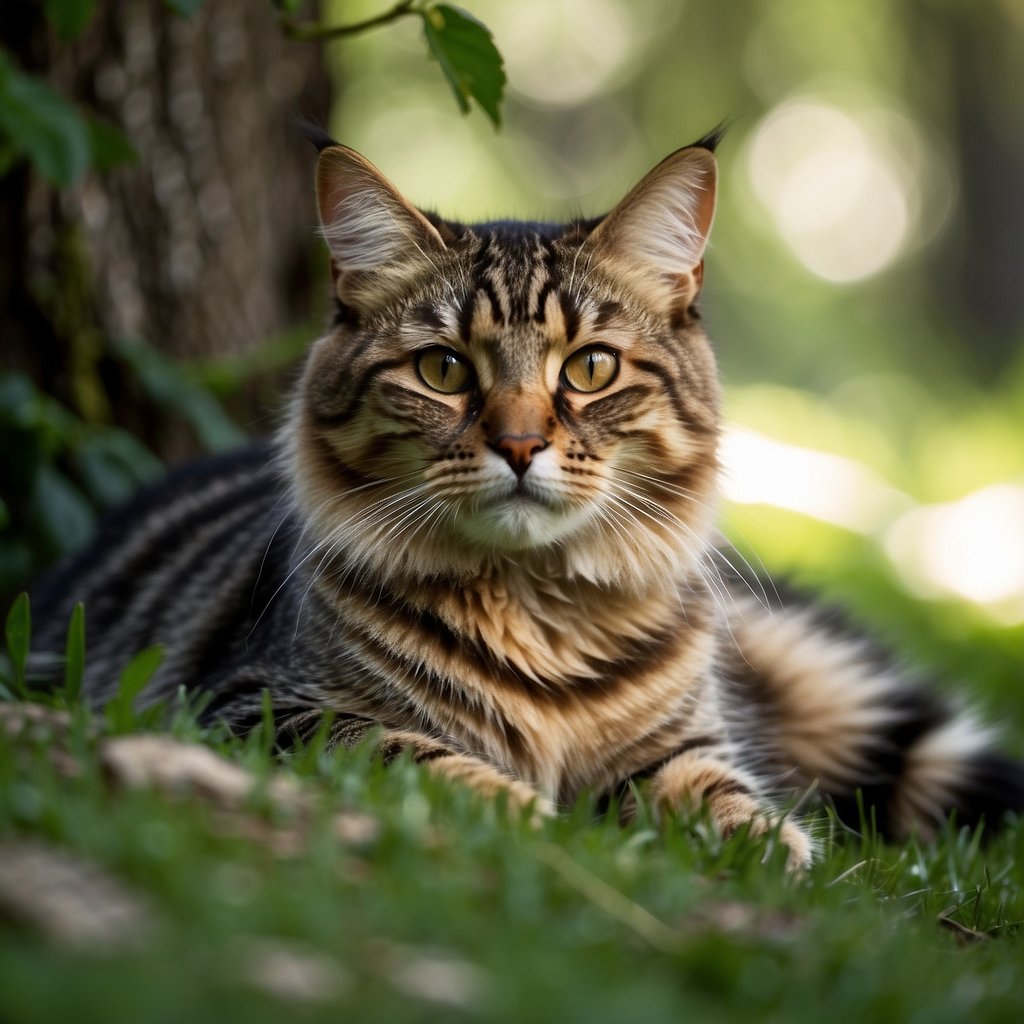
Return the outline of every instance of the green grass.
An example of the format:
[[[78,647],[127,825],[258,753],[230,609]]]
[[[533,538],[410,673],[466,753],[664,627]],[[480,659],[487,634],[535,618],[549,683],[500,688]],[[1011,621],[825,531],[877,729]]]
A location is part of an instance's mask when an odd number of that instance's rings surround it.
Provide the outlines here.
[[[1024,900],[1024,828],[1012,825],[987,845],[970,833],[950,830],[935,846],[891,846],[847,832],[827,842],[820,862],[802,879],[786,876],[778,852],[763,863],[764,843],[743,836],[722,842],[698,821],[655,827],[645,814],[627,829],[596,817],[587,803],[536,831],[403,763],[385,769],[364,752],[323,753],[315,744],[278,763],[259,737],[247,742],[204,737],[229,758],[264,776],[287,769],[300,777],[317,810],[305,829],[258,800],[231,821],[200,797],[172,799],[152,791],[111,788],[99,765],[96,720],[79,712],[69,739],[23,736],[0,746],[0,848],[19,837],[52,844],[106,869],[140,900],[150,922],[140,937],[84,949],[57,942],[17,919],[0,923],[0,1018],[6,1021],[316,1020],[405,1021],[447,1017],[496,1020],[668,1020],[905,1021],[1020,1020],[1024,1007],[1019,971]],[[268,958],[292,957],[312,972],[305,999],[270,983]],[[337,809],[362,812],[377,825],[356,843],[335,838],[329,823]],[[78,774],[69,778],[52,761],[55,745],[72,751]],[[186,739],[203,739],[183,714],[175,730]],[[293,836],[285,850],[277,848],[273,836]]]
[[[71,691],[47,700],[71,713],[67,727],[0,731],[0,1019],[6,1022],[215,1021],[221,1022],[482,1020],[505,1021],[858,1021],[1017,1021],[1023,1018],[1024,824],[1014,819],[992,838],[949,827],[935,845],[889,845],[818,818],[823,855],[802,878],[785,874],[781,851],[742,834],[724,842],[700,819],[657,825],[645,809],[628,828],[597,817],[590,802],[536,829],[402,761],[385,769],[365,751],[325,752],[322,741],[281,756],[261,731],[243,740],[199,728],[189,707],[138,716],[131,699],[151,667],[138,661],[122,677],[122,695],[105,711],[89,712],[74,700],[77,668],[66,676]],[[159,727],[184,741],[202,743],[267,783],[282,774],[298,778],[308,814],[261,791],[229,811],[209,799],[113,784],[102,755],[111,737]],[[106,926],[101,938],[69,942],[12,905],[2,882],[10,851],[24,848],[75,856],[82,867],[82,894],[90,892],[89,865],[103,870],[141,915],[143,926]],[[1012,652],[990,647],[989,686],[1012,666]],[[334,823],[338,811],[359,815],[363,834],[339,838]],[[26,642],[16,613],[9,680]],[[905,615],[895,595],[878,592],[896,623]],[[72,629],[68,652],[80,657],[78,634]]]

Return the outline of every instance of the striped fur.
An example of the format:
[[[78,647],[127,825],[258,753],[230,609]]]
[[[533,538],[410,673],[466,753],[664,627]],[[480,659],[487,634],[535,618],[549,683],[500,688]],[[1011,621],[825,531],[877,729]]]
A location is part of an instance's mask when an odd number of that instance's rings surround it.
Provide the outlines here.
[[[113,692],[120,667],[143,645],[163,642],[168,654],[146,696],[157,702],[183,686],[209,694],[207,713],[243,730],[259,720],[261,692],[270,690],[283,738],[308,736],[329,709],[336,741],[354,745],[375,729],[384,757],[404,750],[433,771],[546,815],[588,790],[611,795],[640,780],[665,813],[704,806],[723,831],[777,828],[795,866],[808,862],[813,847],[805,827],[780,813],[777,801],[814,785],[849,815],[859,786],[893,834],[930,830],[953,808],[966,820],[1024,806],[1021,768],[993,751],[987,729],[877,660],[861,644],[802,606],[765,607],[721,567],[713,532],[719,423],[717,370],[695,305],[714,208],[716,171],[710,139],[669,156],[604,219],[561,226],[504,222],[468,227],[421,214],[361,156],[334,144],[322,148],[316,183],[338,305],[337,323],[313,348],[278,443],[186,468],[117,516],[90,551],[52,577],[37,601],[53,644],[74,600],[86,600],[91,624],[86,689],[99,701]]]

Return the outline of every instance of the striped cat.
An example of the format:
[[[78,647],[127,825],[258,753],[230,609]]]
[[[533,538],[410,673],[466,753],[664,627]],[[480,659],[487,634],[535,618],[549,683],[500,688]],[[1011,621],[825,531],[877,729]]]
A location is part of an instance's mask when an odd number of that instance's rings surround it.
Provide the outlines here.
[[[183,468],[109,522],[92,548],[50,580],[36,601],[55,644],[74,600],[85,600],[91,625],[86,690],[98,701],[110,694],[124,661],[144,645],[163,643],[167,654],[147,693],[151,701],[171,697],[181,684],[213,695],[206,712],[242,731],[260,719],[261,692],[269,689],[282,737],[311,735],[329,708],[335,742],[354,745],[375,728],[385,758],[407,750],[431,771],[545,815],[588,792],[623,795],[639,779],[662,814],[704,807],[723,832],[776,830],[794,866],[808,863],[814,846],[807,830],[777,803],[814,786],[854,821],[858,787],[890,834],[929,831],[954,808],[963,824],[1024,806],[1024,770],[992,749],[990,733],[972,717],[878,661],[867,645],[831,627],[812,608],[757,601],[717,553],[714,518],[720,416],[718,371],[696,307],[716,195],[715,134],[664,159],[606,217],[562,225],[505,221],[467,226],[421,213],[358,153],[323,138],[315,180],[337,302],[335,325],[313,348],[278,442]]]

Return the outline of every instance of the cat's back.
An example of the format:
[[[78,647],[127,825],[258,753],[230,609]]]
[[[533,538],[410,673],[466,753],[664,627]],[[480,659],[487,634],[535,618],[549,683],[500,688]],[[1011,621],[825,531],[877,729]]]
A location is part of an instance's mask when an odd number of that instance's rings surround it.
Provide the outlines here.
[[[32,594],[35,650],[60,651],[74,603],[86,603],[88,648],[86,692],[100,697],[112,691],[128,657],[147,646],[159,644],[166,650],[162,667],[149,692],[161,697],[160,677],[182,681],[206,679],[240,657],[259,654],[262,633],[253,629],[286,577],[295,535],[271,446],[261,442],[235,452],[204,458],[173,469],[166,477],[105,517],[91,546],[44,577]]]

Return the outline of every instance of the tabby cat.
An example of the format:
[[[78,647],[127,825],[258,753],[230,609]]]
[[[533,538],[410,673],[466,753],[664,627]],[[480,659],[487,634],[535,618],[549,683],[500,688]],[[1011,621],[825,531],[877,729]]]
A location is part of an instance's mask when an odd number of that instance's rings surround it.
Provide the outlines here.
[[[36,598],[55,643],[75,600],[86,601],[91,631],[86,688],[96,701],[109,695],[128,656],[147,644],[165,644],[166,656],[147,693],[151,702],[171,697],[182,684],[213,696],[204,713],[243,731],[260,719],[261,693],[269,689],[282,738],[309,736],[329,709],[334,742],[355,744],[374,729],[384,758],[406,751],[430,771],[544,816],[583,793],[625,794],[642,779],[652,804],[664,814],[704,807],[722,832],[775,830],[795,867],[809,862],[814,846],[805,825],[778,810],[794,795],[814,788],[856,821],[858,788],[890,834],[927,833],[954,808],[961,824],[1024,807],[1024,767],[992,750],[992,735],[974,717],[898,673],[812,608],[770,601],[733,576],[714,531],[720,413],[717,369],[697,308],[717,179],[714,133],[664,159],[607,216],[563,225],[504,221],[467,226],[420,212],[362,156],[323,137],[315,181],[324,236],[330,248],[337,313],[333,326],[314,346],[277,442],[181,469],[106,524],[93,548],[51,578]]]

